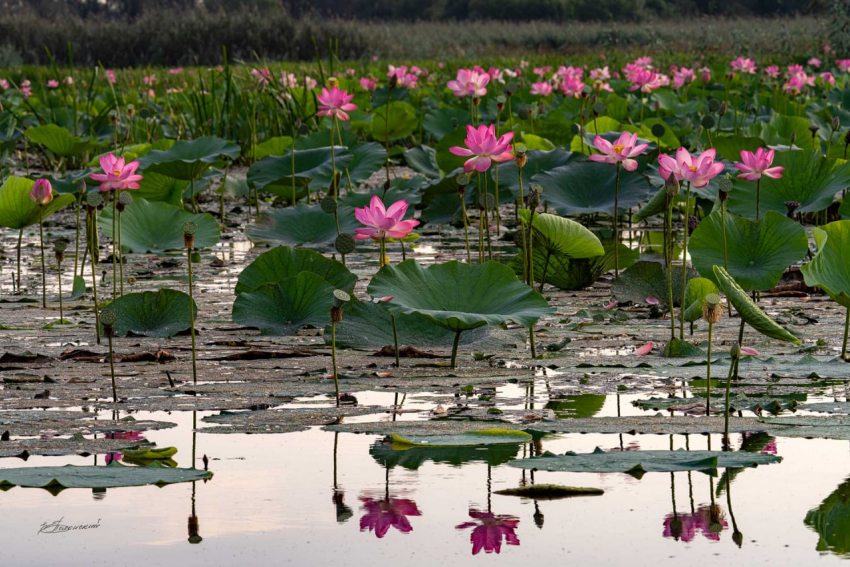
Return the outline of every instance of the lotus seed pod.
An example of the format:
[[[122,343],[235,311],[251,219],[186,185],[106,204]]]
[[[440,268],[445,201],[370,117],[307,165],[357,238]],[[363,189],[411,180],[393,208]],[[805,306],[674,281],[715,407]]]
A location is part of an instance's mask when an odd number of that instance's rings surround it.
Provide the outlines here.
[[[458,187],[465,187],[470,183],[470,179],[468,175],[464,173],[463,174],[459,174],[455,179],[456,183],[457,183]]]
[[[661,123],[657,123],[652,125],[651,130],[652,134],[657,138],[663,137],[666,131],[666,127]]]
[[[739,343],[736,341],[730,350],[730,355],[733,361],[737,360],[740,358],[741,354],[741,349]]]
[[[528,196],[527,201],[527,208],[531,210],[535,210],[539,206],[540,202],[540,192],[542,191],[542,187],[537,184],[532,184],[530,187],[531,190]]]
[[[725,201],[732,189],[733,185],[732,180],[726,177],[720,179],[719,184],[720,200]]]
[[[320,206],[322,211],[327,214],[334,214],[337,210],[337,201],[331,196],[327,196],[321,201]]]
[[[674,197],[679,194],[680,190],[680,184],[674,173],[671,172],[670,176],[665,180],[665,187],[668,197],[672,199]]]
[[[479,195],[478,204],[480,209],[493,210],[495,207],[495,197],[489,193]]]
[[[191,221],[183,223],[183,236],[184,246],[187,248],[194,248],[194,244],[195,234],[197,232],[198,228],[197,224]]]
[[[330,309],[330,317],[332,322],[337,323],[343,321],[343,313],[342,308],[336,305],[332,305]]]
[[[696,216],[689,215],[687,221],[688,234],[691,235],[694,231],[699,225],[700,221]]]
[[[351,301],[351,296],[346,292],[342,290],[337,289],[333,291],[334,301],[334,305],[341,308],[345,304]]]
[[[114,311],[106,309],[108,310],[101,310],[99,319],[104,329],[105,334],[109,337],[114,337],[114,326],[117,320],[117,315]]]
[[[350,234],[342,233],[335,239],[334,247],[339,253],[345,255],[353,253],[355,249],[356,243],[354,239]]]
[[[713,129],[716,124],[716,121],[713,116],[707,115],[702,118],[701,122],[701,126],[707,130]]]
[[[531,110],[526,105],[518,110],[518,115],[521,120],[528,120],[531,116]]]
[[[497,104],[505,104],[506,102],[506,98],[504,95],[500,95],[496,97],[496,100]]]
[[[508,97],[510,97],[514,95],[518,90],[518,86],[516,82],[509,82],[505,87],[505,92]]]
[[[785,201],[784,204],[787,210],[787,217],[794,220],[795,212],[801,205],[801,203],[796,201]]]
[[[585,120],[587,120],[591,118],[592,114],[590,109],[586,108],[582,110],[581,115]]]
[[[580,124],[577,123],[573,123],[570,128],[573,135],[580,135],[581,133],[581,128]]]
[[[130,205],[133,201],[133,197],[129,191],[123,191],[119,193],[118,204],[126,206]]]
[[[709,102],[708,107],[710,112],[715,113],[719,111],[721,106],[721,102],[717,99],[711,99]]]
[[[90,210],[93,210],[100,206],[103,202],[103,198],[100,193],[91,193],[87,195],[87,204]]]
[[[54,248],[57,253],[59,253],[63,252],[67,250],[68,243],[67,241],[63,239],[59,239],[54,242]]]
[[[808,128],[811,133],[813,138],[815,137],[820,128],[820,127],[814,124],[810,124]]]
[[[721,302],[720,304],[721,299],[719,295],[713,293],[706,296],[702,311],[702,315],[705,321],[711,324],[714,324],[720,321],[723,312]]]
[[[604,113],[606,109],[605,103],[601,101],[597,101],[593,106],[593,110],[596,115],[598,116],[604,114]]]

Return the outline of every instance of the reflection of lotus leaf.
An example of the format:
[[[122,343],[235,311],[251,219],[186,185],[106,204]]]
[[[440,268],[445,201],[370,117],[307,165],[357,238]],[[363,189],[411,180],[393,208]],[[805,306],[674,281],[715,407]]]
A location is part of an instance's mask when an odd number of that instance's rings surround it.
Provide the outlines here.
[[[816,508],[808,512],[804,520],[805,524],[817,532],[820,536],[816,550],[821,551],[829,551],[838,555],[850,554],[850,479],[843,483]]]
[[[606,399],[606,395],[590,394],[575,395],[563,396],[549,401],[544,408],[554,410],[558,417],[566,417],[589,418],[597,414],[603,407]]]
[[[519,444],[492,445],[484,447],[434,447],[406,446],[400,451],[395,444],[379,442],[370,448],[370,453],[375,460],[381,464],[391,468],[398,466],[414,471],[428,461],[440,464],[446,464],[457,466],[472,462],[485,462],[492,466],[497,466],[508,462],[517,456],[519,449]]]

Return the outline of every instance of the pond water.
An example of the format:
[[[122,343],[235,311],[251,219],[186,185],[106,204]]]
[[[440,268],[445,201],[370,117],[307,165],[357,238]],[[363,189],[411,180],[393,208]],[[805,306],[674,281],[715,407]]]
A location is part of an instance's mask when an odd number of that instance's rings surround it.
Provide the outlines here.
[[[54,496],[45,490],[13,488],[0,495],[6,513],[0,518],[6,565],[230,565],[235,563],[355,566],[391,562],[422,566],[447,561],[454,565],[565,560],[578,565],[712,565],[716,563],[798,565],[840,561],[850,550],[850,483],[850,452],[846,441],[777,438],[756,441],[757,449],[783,457],[782,463],[732,472],[731,494],[727,489],[728,471],[720,470],[717,479],[699,472],[648,473],[639,480],[626,474],[589,474],[523,471],[504,465],[507,460],[543,450],[556,453],[607,450],[720,449],[720,435],[548,435],[531,445],[472,450],[387,463],[381,436],[328,432],[316,427],[305,432],[276,435],[215,434],[201,418],[213,412],[134,412],[134,418],[176,422],[179,427],[143,433],[160,447],[178,447],[175,459],[180,467],[192,467],[193,442],[197,468],[206,454],[215,477],[206,482],[105,490],[67,489]],[[552,483],[605,489],[605,495],[541,501],[493,494],[499,490],[532,483]],[[104,464],[104,455],[1,460],[0,467]],[[629,397],[606,396],[596,415],[638,414]],[[408,409],[421,411],[398,415],[397,419],[424,419],[434,403],[409,395]],[[42,526],[60,520],[63,525],[96,524],[98,528],[64,533],[39,533]],[[196,515],[201,542],[189,543],[189,517]],[[839,500],[828,512],[806,519],[826,499]],[[387,392],[356,394],[361,403],[385,397]],[[732,434],[733,448],[741,448],[746,435]]]

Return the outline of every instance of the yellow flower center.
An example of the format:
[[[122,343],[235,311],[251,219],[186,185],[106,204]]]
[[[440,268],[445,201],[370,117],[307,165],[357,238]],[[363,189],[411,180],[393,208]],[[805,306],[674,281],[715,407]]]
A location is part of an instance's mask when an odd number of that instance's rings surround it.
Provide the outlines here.
[[[697,171],[698,169],[698,167],[692,165],[687,167],[690,169],[688,170],[693,171]]]
[[[614,145],[613,148],[612,148],[615,153],[622,154],[625,149],[625,146],[623,145]]]
[[[116,169],[116,170],[113,171],[113,175],[118,176],[122,175],[121,174],[121,171]]]

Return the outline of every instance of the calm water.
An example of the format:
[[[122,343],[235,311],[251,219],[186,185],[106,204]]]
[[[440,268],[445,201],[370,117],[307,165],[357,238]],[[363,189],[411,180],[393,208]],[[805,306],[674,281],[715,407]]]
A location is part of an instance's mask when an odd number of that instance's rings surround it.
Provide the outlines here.
[[[397,466],[388,469],[370,454],[381,436],[328,433],[317,428],[303,433],[276,435],[221,435],[205,433],[198,413],[197,457],[207,454],[216,477],[205,483],[107,490],[106,495],[93,495],[90,490],[66,490],[54,497],[44,490],[14,488],[0,495],[5,512],[0,519],[4,545],[4,565],[232,565],[236,563],[361,566],[401,562],[406,565],[473,565],[497,562],[547,563],[556,560],[578,565],[754,565],[803,565],[838,562],[850,536],[850,506],[832,508],[839,531],[823,539],[803,522],[807,514],[843,484],[850,473],[848,442],[778,438],[764,448],[785,458],[781,464],[744,470],[735,476],[730,490],[734,519],[742,535],[742,547],[735,544],[726,491],[717,494],[719,478],[684,472],[670,473],[649,473],[639,480],[623,474],[534,473],[533,481],[604,488],[604,496],[538,502],[491,493],[532,480],[530,473],[502,465],[490,466],[482,458],[459,466],[427,460],[414,470]],[[545,436],[541,448],[557,453],[603,449],[669,449],[671,436],[587,435]],[[177,429],[149,432],[144,437],[162,446],[176,445],[179,466],[191,466],[192,413],[135,413],[135,417],[179,422]],[[0,467],[95,463],[94,457],[32,457],[25,463],[17,459],[2,459]],[[101,523],[99,528],[82,532],[38,534],[41,524],[61,519],[68,525]],[[672,436],[674,448],[706,449],[708,436]],[[193,504],[193,494],[202,543],[188,543],[187,523]],[[486,552],[484,524],[490,524],[491,547],[496,533],[503,537],[499,554]],[[609,397],[597,415],[617,415],[617,399]],[[720,512],[711,526],[709,510],[713,492]],[[622,413],[639,411],[621,401]],[[720,436],[711,437],[711,447],[720,448]],[[673,519],[673,497],[681,534]],[[741,435],[733,435],[733,444],[740,447]],[[503,452],[490,460],[505,460]],[[404,419],[422,418],[408,413]],[[476,541],[482,549],[473,554]]]

